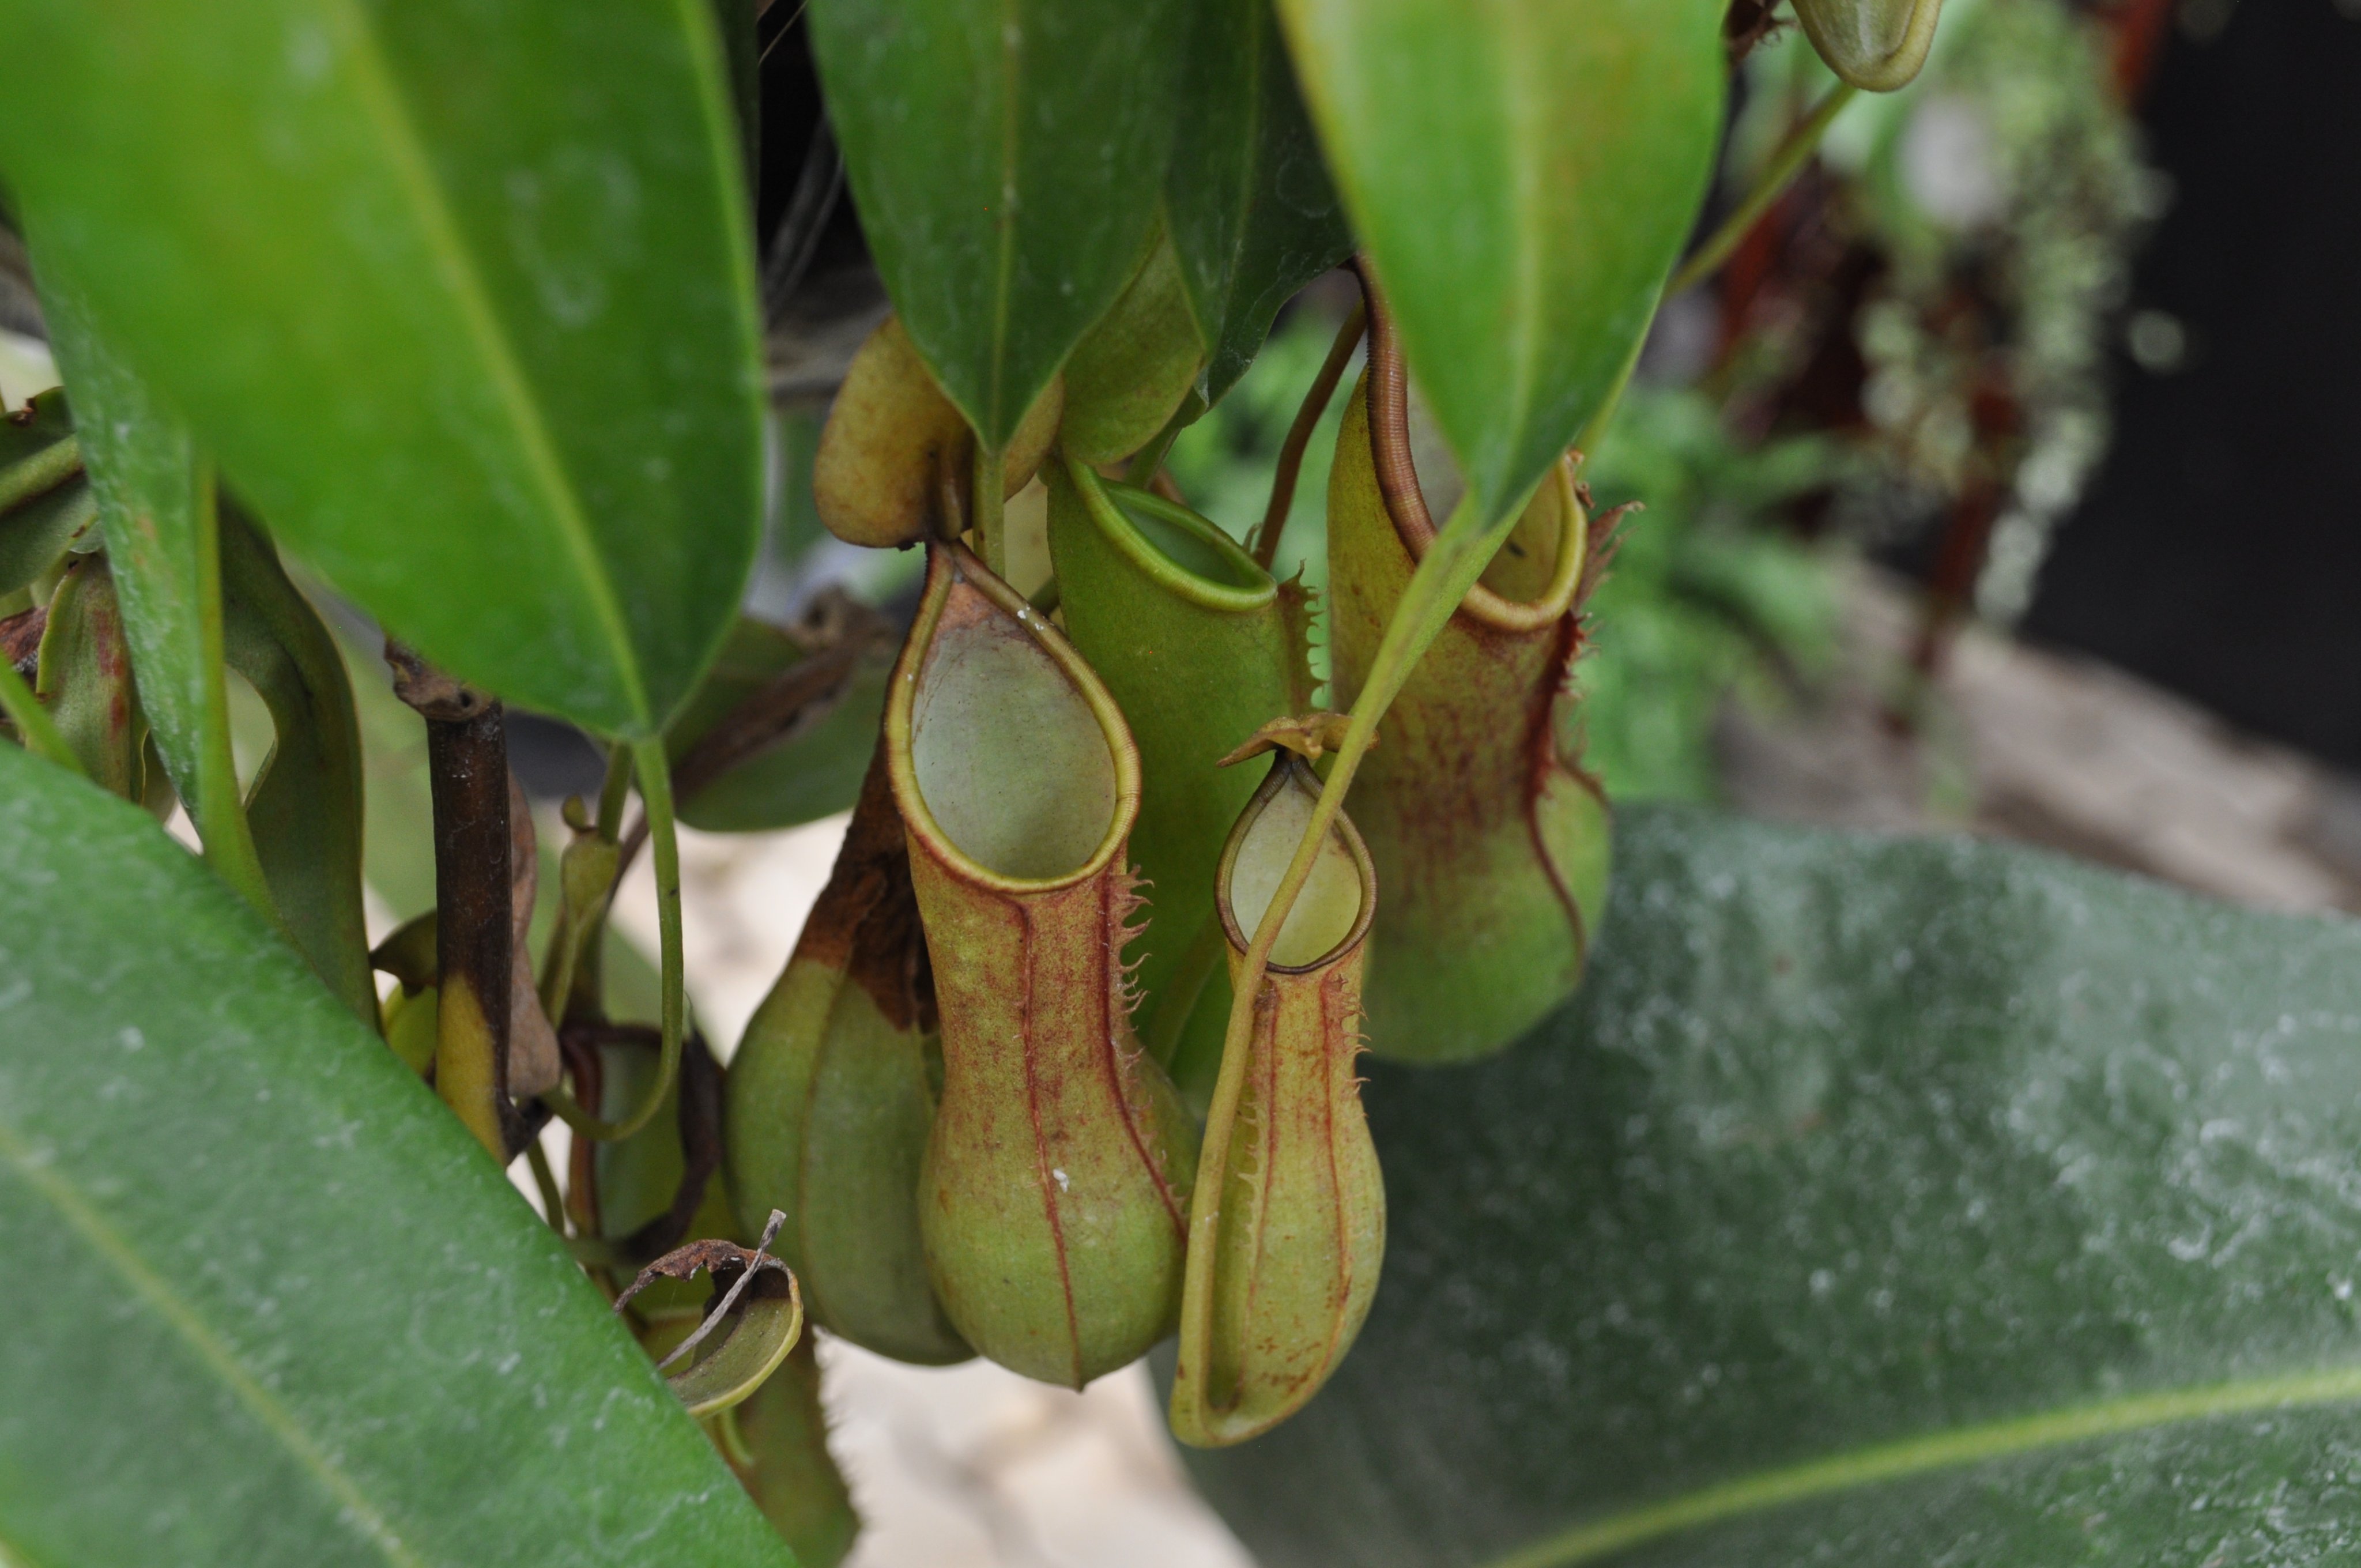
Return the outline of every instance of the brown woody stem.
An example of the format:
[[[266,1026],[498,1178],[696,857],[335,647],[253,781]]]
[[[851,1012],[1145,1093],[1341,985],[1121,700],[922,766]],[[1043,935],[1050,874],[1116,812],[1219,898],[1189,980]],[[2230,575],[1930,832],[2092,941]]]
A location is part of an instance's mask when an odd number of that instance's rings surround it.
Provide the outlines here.
[[[435,854],[439,992],[435,1073],[437,1092],[498,1162],[505,1163],[506,1063],[511,973],[511,850],[510,799],[503,712],[498,702],[456,686],[459,694],[418,706],[426,718]]]

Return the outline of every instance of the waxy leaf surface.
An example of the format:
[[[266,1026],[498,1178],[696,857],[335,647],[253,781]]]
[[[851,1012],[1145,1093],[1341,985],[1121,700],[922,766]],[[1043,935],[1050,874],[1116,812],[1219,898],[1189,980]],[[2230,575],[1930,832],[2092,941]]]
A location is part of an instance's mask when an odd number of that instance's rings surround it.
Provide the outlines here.
[[[1241,1450],[1191,1457],[1196,1475],[1265,1568],[1560,1568],[1586,1563],[1676,1568],[1829,1563],[1854,1568],[2017,1568],[2038,1563],[2324,1564],[2353,1560],[2356,1404],[2361,1406],[2361,1215],[2352,1152],[2361,1142],[2361,925],[2231,908],[2017,848],[1784,829],[1661,807],[1619,816],[1618,872],[1591,978],[1575,1002],[1500,1058],[1444,1070],[1372,1066],[1365,1098],[1385,1171],[1390,1224],[1384,1281],[1359,1344],[1329,1386],[1295,1420]]]
[[[0,883],[10,890],[13,916],[0,935],[0,1308],[12,1330],[0,1343],[0,1553],[27,1565],[241,1564],[259,1568],[513,1564],[784,1568],[791,1561],[672,1393],[557,1241],[415,1076],[342,1007],[254,912],[138,810],[12,747],[0,746]]]
[[[904,327],[952,400],[991,449],[1002,449],[1072,347],[1126,285],[1140,260],[1170,146],[1179,71],[1190,15],[1180,0],[815,0],[811,13],[815,50],[865,235]]]
[[[70,0],[4,0],[0,22],[0,175],[32,222],[37,247],[73,279],[109,341],[176,406],[276,537],[430,657],[505,697],[612,733],[651,734],[691,684],[733,613],[760,527],[761,411],[751,243],[730,83],[710,7],[696,0],[582,6],[274,0],[225,6],[177,0],[92,8]]]
[[[367,1025],[377,1027],[379,1001],[364,918],[364,780],[361,735],[352,688],[332,632],[284,572],[269,542],[243,519],[232,514],[220,518],[225,653],[227,663],[247,680],[270,711],[275,734],[270,753],[257,773],[246,808],[258,861],[287,932],[329,987]]]
[[[157,749],[193,817],[209,822],[206,789],[235,795],[225,692],[220,685],[221,637],[216,521],[209,479],[186,425],[99,335],[82,297],[45,267],[42,285],[53,345],[85,427],[78,434],[123,606],[126,633]]]
[[[1308,282],[1349,257],[1353,239],[1292,74],[1270,0],[1204,0],[1197,8],[1184,78],[1180,126],[1167,182],[1167,218],[1200,331],[1210,350],[1199,389],[1210,405],[1234,385],[1260,350],[1278,309]]]
[[[1396,312],[1406,355],[1488,522],[1508,513],[1597,410],[1649,324],[1660,289],[1695,219],[1713,162],[1727,69],[1719,38],[1724,0],[1506,0],[1473,7],[1453,0],[1278,0],[1299,74],[1351,220]]]

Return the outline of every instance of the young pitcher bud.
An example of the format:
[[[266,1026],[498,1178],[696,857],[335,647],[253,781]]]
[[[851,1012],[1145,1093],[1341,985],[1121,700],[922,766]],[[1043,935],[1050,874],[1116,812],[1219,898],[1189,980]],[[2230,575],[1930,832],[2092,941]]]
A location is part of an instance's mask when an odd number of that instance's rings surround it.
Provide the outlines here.
[[[965,420],[944,393],[895,317],[888,316],[856,351],[822,432],[813,471],[814,498],[819,520],[836,536],[856,545],[883,548],[911,544],[941,532],[938,522],[950,510],[965,515],[972,469],[973,435]],[[1013,496],[1029,481],[1057,433],[1062,408],[1061,382],[1054,379],[1024,418],[1003,456],[1006,495]]]
[[[1218,1179],[1219,1218],[1211,1255],[1190,1264],[1213,1270],[1210,1319],[1199,1339],[1186,1324],[1169,1410],[1175,1435],[1198,1447],[1236,1443],[1268,1430],[1303,1407],[1342,1361],[1366,1320],[1380,1272],[1385,1234],[1384,1185],[1355,1078],[1365,944],[1378,901],[1370,855],[1351,823],[1339,815],[1277,942],[1256,1006],[1247,1075],[1223,1171],[1201,1175],[1201,1185]],[[1220,861],[1220,905],[1233,978],[1312,817],[1321,782],[1301,758],[1282,751],[1232,832]]]
[[[1377,916],[1367,983],[1367,1045],[1379,1057],[1433,1063],[1476,1058],[1510,1044],[1575,990],[1605,894],[1609,847],[1608,808],[1601,787],[1575,762],[1568,676],[1579,641],[1580,601],[1596,569],[1587,517],[1568,460],[1550,472],[1499,553],[1404,685],[1359,773],[1351,800],[1387,896]],[[1339,707],[1356,696],[1387,621],[1435,532],[1409,459],[1406,383],[1394,358],[1390,375],[1365,376],[1345,411],[1331,478],[1329,523],[1334,654]],[[1384,440],[1389,460],[1381,466],[1374,436]]]
[[[60,734],[92,781],[117,795],[136,801],[145,796],[145,723],[140,712],[117,593],[106,556],[95,553],[72,558],[53,593],[39,649],[36,689]]]
[[[894,800],[881,739],[838,861],[780,978],[750,1023],[727,1080],[725,1156],[742,1227],[752,1232],[774,1210],[786,1215],[773,1248],[798,1275],[812,1320],[864,1347],[903,1361],[944,1365],[973,1354],[945,1317],[928,1277],[918,1229],[918,1176],[935,1110],[933,997],[911,884],[903,824]]]
[[[1918,75],[1930,48],[1941,7],[1941,0],[1793,0],[1796,16],[1824,62],[1841,81],[1869,92],[1892,92],[1907,84]]]
[[[1137,904],[1124,857],[1140,792],[1138,754],[1114,700],[1065,639],[962,547],[933,546],[925,597],[895,676],[886,718],[895,797],[907,828],[911,872],[934,974],[941,1026],[945,1081],[920,1180],[920,1223],[929,1270],[952,1324],[981,1354],[1027,1376],[1076,1387],[1137,1357],[1171,1327],[1177,1310],[1195,1132],[1165,1075],[1135,1039],[1121,950],[1136,933],[1126,924]]]

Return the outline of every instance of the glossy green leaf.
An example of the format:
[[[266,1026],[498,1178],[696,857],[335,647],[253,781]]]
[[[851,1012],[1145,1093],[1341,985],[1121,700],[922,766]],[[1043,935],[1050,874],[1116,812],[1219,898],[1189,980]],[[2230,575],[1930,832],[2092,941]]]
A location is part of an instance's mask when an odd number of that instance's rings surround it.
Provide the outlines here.
[[[680,821],[705,831],[760,831],[796,827],[852,807],[882,720],[891,652],[884,649],[859,663],[840,697],[798,725],[781,740],[680,800]],[[698,688],[667,729],[666,744],[675,762],[729,710],[807,658],[801,647],[781,628],[741,615]]]
[[[1727,70],[1719,35],[1726,0],[1509,0],[1473,8],[1449,0],[1278,0],[1299,75],[1351,219],[1389,298],[1410,366],[1460,465],[1483,522],[1507,516],[1598,407],[1650,323],[1659,291],[1692,226],[1713,165]]]
[[[1325,167],[1287,57],[1271,0],[1202,0],[1197,11],[1185,68],[1180,124],[1167,184],[1167,216],[1200,331],[1211,349],[1198,389],[1209,405],[1228,391],[1259,351],[1279,307],[1308,282],[1351,255],[1353,236]]]
[[[757,30],[760,16],[772,0],[710,0],[726,65],[733,123],[740,132],[741,155],[751,198],[759,192],[761,137],[761,52]]]
[[[1058,438],[1066,453],[1088,464],[1123,460],[1148,444],[1174,416],[1196,382],[1204,353],[1175,250],[1160,226],[1137,269],[1115,303],[1076,346],[1065,366],[1063,407]]]
[[[751,242],[729,73],[709,6],[691,0],[596,7],[269,0],[226,7],[168,0],[95,14],[71,0],[10,0],[0,12],[0,170],[32,225],[36,253],[72,277],[108,337],[180,410],[283,543],[430,657],[504,696],[610,733],[652,734],[692,683],[733,612],[760,530],[761,403]]]
[[[2361,1212],[2351,1185],[2361,1125],[2361,926],[2240,910],[2026,850],[1962,840],[1844,837],[1658,808],[1622,816],[1617,881],[1591,981],[1570,1006],[1499,1059],[1447,1071],[1375,1067],[1366,1092],[1390,1205],[1385,1278],[1359,1346],[1325,1392],[1290,1426],[1233,1453],[1191,1457],[1193,1472],[1265,1568],[1844,1565],[1848,1568],[2009,1568],[2061,1563],[2323,1564],[2352,1560],[2352,1426],[2361,1416]]]
[[[1129,949],[1143,1005],[1139,1027],[1160,1058],[1173,1062],[1189,1010],[1224,1016],[1229,994],[1214,908],[1214,882],[1224,843],[1268,770],[1263,763],[1223,768],[1219,762],[1268,721],[1309,707],[1308,611],[1301,587],[1279,585],[1213,522],[1143,490],[1103,481],[1082,463],[1066,462],[1050,470],[1049,535],[1068,635],[1121,707],[1142,758],[1141,804],[1128,848],[1148,898],[1147,934]],[[1182,1016],[1165,1018],[1169,1003],[1182,1007]]]
[[[1170,146],[1188,8],[1179,0],[814,0],[813,44],[866,237],[903,324],[951,400],[993,450],[1004,447],[1068,353],[1128,282],[1143,251]]]
[[[82,302],[50,276],[43,287],[53,345],[90,431],[80,438],[126,606],[128,632],[160,751],[194,817],[203,821],[203,791],[223,780],[234,791],[234,775],[227,771],[226,697],[208,691],[205,643],[212,638],[217,666],[219,627],[206,625],[203,604],[219,591],[212,533],[214,521],[206,477],[186,428],[96,335]]]
[[[247,909],[140,812],[11,748],[0,748],[0,883],[11,889],[15,916],[0,935],[0,984],[9,1020],[0,1043],[0,1307],[11,1327],[0,1355],[0,1552],[30,1564],[451,1565],[785,1565],[789,1559],[636,1345],[547,1230],[428,1091]]]
[[[55,389],[34,397],[27,407],[0,415],[0,597],[26,587],[51,566],[71,541],[96,519],[95,506],[63,391]]]
[[[330,989],[359,1018],[375,1029],[379,1013],[363,910],[363,778],[359,727],[353,695],[334,636],[284,572],[270,543],[244,520],[231,513],[220,521],[225,659],[265,700],[276,732],[272,750],[253,782],[247,804],[247,819],[266,883],[289,933]]]
[[[217,500],[214,476],[181,417],[123,358],[93,322],[84,295],[45,263],[41,281],[52,345],[80,413],[79,436],[122,605],[125,629],[153,742],[217,870],[259,908],[267,906],[269,893],[241,805],[232,748],[222,624]]]

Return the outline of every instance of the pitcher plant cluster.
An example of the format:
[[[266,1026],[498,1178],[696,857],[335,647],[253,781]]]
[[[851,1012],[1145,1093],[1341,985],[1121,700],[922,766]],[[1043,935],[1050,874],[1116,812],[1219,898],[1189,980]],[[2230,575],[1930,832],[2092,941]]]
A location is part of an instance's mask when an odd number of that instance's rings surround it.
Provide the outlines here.
[[[0,703],[21,746],[165,819],[184,807],[207,862],[501,1164],[529,1160],[555,1225],[763,1509],[810,1562],[841,1556],[853,1526],[827,1451],[806,1319],[887,1357],[936,1365],[979,1356],[1075,1388],[1173,1339],[1169,1420],[1184,1442],[1225,1446],[1285,1422],[1351,1351],[1384,1261],[1386,1188],[1357,1093],[1356,1054],[1444,1065],[1500,1051],[1576,989],[1609,885],[1609,802],[1584,765],[1575,668],[1621,515],[1598,513],[1582,479],[1662,298],[1710,269],[1797,168],[1848,93],[1904,84],[1926,57],[1937,0],[1795,0],[1802,29],[1844,82],[1683,266],[1714,163],[1731,55],[1753,45],[1763,7],[1705,0],[1518,0],[1475,14],[1412,0],[811,1],[808,21],[835,140],[892,312],[852,356],[811,477],[819,520],[850,544],[926,553],[925,591],[906,638],[848,602],[779,669],[750,683],[712,665],[759,536],[761,418],[743,93],[758,5],[721,4],[678,28],[636,8],[601,40],[431,4],[306,54],[324,85],[267,126],[200,83],[104,115],[63,87],[78,70],[140,73],[61,6],[0,7],[52,76],[0,64],[0,181],[31,248],[63,386],[0,422]],[[686,1006],[675,813],[779,760],[877,678],[875,735],[840,857],[785,968],[723,1071]],[[371,948],[363,933],[361,728],[338,638],[301,583],[330,587],[388,629],[383,675],[424,725],[433,792],[434,907]],[[1171,443],[1238,382],[1287,301],[1341,265],[1360,294],[1305,401],[1260,518],[1201,516],[1163,470]],[[600,797],[568,803],[551,929],[533,951],[539,845],[506,758],[505,702],[563,716],[610,742]],[[551,71],[583,50],[637,51],[631,102],[534,116],[432,93],[437,60]],[[662,931],[658,1017],[613,1017],[604,928],[623,871],[652,854]],[[1273,570],[1306,442],[1337,397],[1324,597]],[[379,115],[397,78],[412,117],[392,152],[346,170],[324,149]],[[268,706],[276,745],[242,784],[228,723],[232,671]],[[265,47],[264,29],[218,39],[167,6],[156,54]],[[1011,587],[1012,537],[1044,528],[1048,580]],[[372,361],[380,331],[432,337],[441,356]],[[552,1118],[574,1133],[563,1193],[538,1139]],[[325,290],[367,308],[303,313]]]

